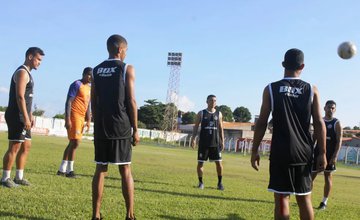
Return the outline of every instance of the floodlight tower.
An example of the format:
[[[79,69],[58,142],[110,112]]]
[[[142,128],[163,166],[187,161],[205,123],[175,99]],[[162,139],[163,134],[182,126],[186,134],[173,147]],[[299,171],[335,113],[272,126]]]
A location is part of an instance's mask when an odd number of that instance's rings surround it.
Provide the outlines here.
[[[167,64],[170,68],[170,72],[166,101],[166,107],[164,117],[164,122],[163,127],[164,131],[173,131],[177,130],[177,112],[179,92],[180,78],[180,74],[182,59],[182,53],[178,52],[169,52],[168,55]]]

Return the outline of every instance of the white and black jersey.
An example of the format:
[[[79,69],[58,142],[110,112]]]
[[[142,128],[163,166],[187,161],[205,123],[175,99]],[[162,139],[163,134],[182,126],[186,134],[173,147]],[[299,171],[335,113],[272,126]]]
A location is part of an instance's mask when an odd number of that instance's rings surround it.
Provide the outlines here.
[[[270,156],[270,162],[275,163],[291,165],[303,165],[311,163],[313,151],[313,141],[310,132],[310,123],[312,107],[313,93],[311,85],[297,77],[287,77],[279,81],[271,83],[268,87],[271,101],[271,106],[273,121],[273,132]]]
[[[323,118],[326,128],[326,156],[328,161],[330,160],[335,152],[337,140],[336,129],[336,124],[338,123],[338,119],[336,118],[331,119],[333,120],[327,120],[324,118]],[[317,145],[314,152],[315,158],[319,153],[319,149]]]
[[[92,99],[95,101],[94,124],[94,137],[101,139],[125,139],[131,137],[131,126],[128,114],[127,115],[128,103],[127,99],[125,79],[126,75],[126,64],[118,59],[107,59],[93,69],[93,79],[96,96]]]
[[[19,107],[17,103],[16,92],[16,73],[17,75],[19,70],[24,70],[27,72],[29,79],[26,85],[25,92],[24,96],[26,105],[26,110],[29,116],[31,115],[32,102],[33,98],[33,94],[34,82],[29,70],[28,70],[26,66],[22,65],[23,66],[18,67],[14,73],[11,79],[9,97],[8,107],[7,108],[5,114],[7,121],[11,120],[14,121],[18,121],[22,123],[24,123],[24,117],[23,113],[19,110]]]
[[[199,148],[210,147],[219,147],[220,143],[219,142],[219,112],[217,109],[216,111],[212,113],[210,112],[206,109],[204,109],[201,113],[201,128],[200,133]]]

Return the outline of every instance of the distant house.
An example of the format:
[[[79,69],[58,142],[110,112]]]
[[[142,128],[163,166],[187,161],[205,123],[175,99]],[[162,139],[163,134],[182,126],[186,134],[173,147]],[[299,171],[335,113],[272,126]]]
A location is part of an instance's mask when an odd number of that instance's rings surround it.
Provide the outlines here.
[[[254,125],[256,124],[249,122],[223,122],[224,128],[224,135],[226,139],[231,139],[229,138],[238,139],[252,139],[254,134]],[[191,135],[193,131],[194,124],[188,124],[186,125],[181,125],[179,126],[180,130],[182,133],[186,133]],[[264,137],[264,140],[270,140],[271,138],[271,134],[269,130],[267,130]]]
[[[343,138],[342,145],[343,146],[359,147],[360,147],[360,138],[355,136],[353,137],[347,138]]]

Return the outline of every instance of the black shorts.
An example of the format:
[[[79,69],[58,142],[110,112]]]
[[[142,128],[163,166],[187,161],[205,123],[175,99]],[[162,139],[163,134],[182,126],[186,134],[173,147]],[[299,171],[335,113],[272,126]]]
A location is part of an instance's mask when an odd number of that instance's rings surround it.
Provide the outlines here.
[[[270,161],[270,179],[268,189],[268,191],[281,194],[307,195],[311,193],[312,188],[311,169],[311,165],[286,165],[271,163]]]
[[[219,147],[199,147],[198,152],[198,162],[204,162],[208,160],[208,158],[210,162],[215,161],[222,161],[222,159],[221,152]]]
[[[130,138],[126,139],[94,139],[95,153],[95,163],[104,165],[111,164],[120,165],[131,164],[132,151],[131,140]]]
[[[6,118],[7,125],[8,129],[8,137],[9,141],[22,142],[23,142],[26,140],[31,140],[31,130],[25,130],[24,127],[24,123],[19,120]]]
[[[318,153],[316,152],[314,152],[314,158],[312,168],[312,172],[316,173],[319,172],[316,168]],[[324,172],[334,172],[336,171],[336,167],[335,164],[327,164],[326,168],[325,168]],[[333,153],[327,153],[326,158],[328,163],[330,161],[333,155]]]

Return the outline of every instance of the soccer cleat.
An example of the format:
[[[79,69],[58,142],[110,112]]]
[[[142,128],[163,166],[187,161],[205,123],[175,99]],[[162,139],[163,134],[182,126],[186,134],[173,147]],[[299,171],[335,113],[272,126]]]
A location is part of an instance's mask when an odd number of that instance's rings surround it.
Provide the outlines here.
[[[67,172],[65,176],[69,178],[77,178],[77,176],[74,171],[70,171],[68,174]]]
[[[325,210],[326,208],[326,204],[322,202],[321,202],[318,208],[320,210]]]
[[[25,179],[20,179],[22,180],[14,178],[14,183],[19,184],[17,185],[30,186],[31,185],[29,181]]]
[[[58,170],[57,173],[58,176],[66,176],[66,173],[64,172],[62,172]]]
[[[224,190],[224,185],[223,187],[222,183],[219,183],[217,187],[218,190]]]
[[[126,217],[125,220],[136,220],[136,217],[132,218]]]
[[[18,187],[18,186],[14,181],[9,178],[8,177],[5,181],[1,181],[2,186],[10,188]]]
[[[204,184],[203,183],[199,183],[198,188],[200,189],[204,189]]]

